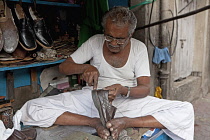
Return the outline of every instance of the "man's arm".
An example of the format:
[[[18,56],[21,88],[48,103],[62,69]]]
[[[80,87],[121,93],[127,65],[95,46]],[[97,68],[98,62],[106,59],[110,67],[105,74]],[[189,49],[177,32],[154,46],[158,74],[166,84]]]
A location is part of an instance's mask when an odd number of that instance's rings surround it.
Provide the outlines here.
[[[97,87],[99,73],[97,69],[93,66],[89,64],[79,64],[75,63],[71,57],[70,57],[67,59],[59,65],[59,71],[64,74],[68,75],[77,74],[82,74],[83,79],[87,82],[89,86],[92,86],[93,84],[93,88],[96,89]]]
[[[135,87],[130,88],[130,96],[136,98],[142,98],[147,96],[148,94],[149,96],[150,90],[150,77],[146,76],[141,76],[143,77],[138,77],[137,80],[137,86]],[[127,87],[124,93],[121,93],[126,96],[128,92],[128,91]]]
[[[77,74],[83,74],[86,69],[92,65],[88,64],[79,64],[75,63],[71,57],[68,58],[63,62],[59,65],[59,71],[64,74],[68,75]]]

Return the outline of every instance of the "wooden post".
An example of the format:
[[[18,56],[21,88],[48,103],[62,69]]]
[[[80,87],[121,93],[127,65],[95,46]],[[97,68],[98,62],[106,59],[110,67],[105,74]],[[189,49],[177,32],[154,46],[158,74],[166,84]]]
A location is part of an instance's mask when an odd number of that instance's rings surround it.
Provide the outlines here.
[[[37,75],[36,68],[30,68],[31,74],[31,89],[33,94],[37,93],[38,91],[38,86],[37,79]]]
[[[7,91],[6,94],[6,98],[7,100],[11,100],[14,99],[14,81],[13,72],[9,71],[7,71],[6,74],[6,84],[7,88],[6,86]]]

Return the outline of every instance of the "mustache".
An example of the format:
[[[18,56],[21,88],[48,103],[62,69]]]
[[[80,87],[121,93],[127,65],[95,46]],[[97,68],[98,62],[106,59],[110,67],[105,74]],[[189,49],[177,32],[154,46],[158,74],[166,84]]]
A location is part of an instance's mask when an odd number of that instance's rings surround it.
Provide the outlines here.
[[[110,47],[115,48],[119,48],[121,46],[117,45],[115,45],[108,44]]]

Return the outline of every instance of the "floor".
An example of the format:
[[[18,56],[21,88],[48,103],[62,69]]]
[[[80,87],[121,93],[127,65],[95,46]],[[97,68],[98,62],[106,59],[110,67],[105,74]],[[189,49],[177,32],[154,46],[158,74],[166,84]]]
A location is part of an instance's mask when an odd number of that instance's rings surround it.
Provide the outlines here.
[[[193,103],[195,114],[195,131],[194,140],[210,140],[210,92],[206,97],[199,99],[194,102]]]

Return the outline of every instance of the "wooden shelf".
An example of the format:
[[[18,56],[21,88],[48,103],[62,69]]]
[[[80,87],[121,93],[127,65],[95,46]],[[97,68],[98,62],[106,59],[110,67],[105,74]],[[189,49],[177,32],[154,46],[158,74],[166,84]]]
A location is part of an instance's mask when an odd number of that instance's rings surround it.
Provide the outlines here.
[[[36,3],[39,4],[49,5],[60,6],[73,7],[79,7],[81,6],[77,4],[63,3],[55,2],[43,1],[37,0]],[[33,2],[30,0],[22,0],[22,2],[31,3]],[[19,2],[19,0],[7,0],[10,1]]]
[[[58,64],[64,61],[66,59],[60,59],[62,60],[52,61],[48,61],[40,62],[36,62],[29,64],[25,65],[13,66],[4,67],[0,67],[0,72],[3,71],[14,70],[26,68],[36,67],[41,66],[45,66],[54,64]]]

